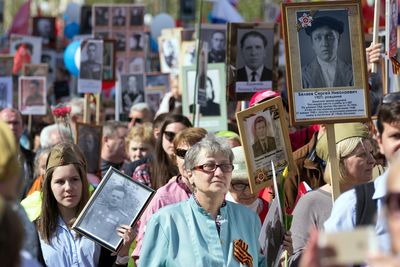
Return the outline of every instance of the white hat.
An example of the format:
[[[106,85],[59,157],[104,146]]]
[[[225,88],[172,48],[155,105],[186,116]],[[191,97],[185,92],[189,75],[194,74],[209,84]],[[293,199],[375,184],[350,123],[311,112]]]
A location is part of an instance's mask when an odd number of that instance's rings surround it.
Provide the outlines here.
[[[231,148],[234,155],[234,158],[233,162],[234,168],[232,174],[232,180],[248,180],[248,176],[247,169],[245,161],[245,156],[244,151],[242,146],[238,146],[238,147]]]

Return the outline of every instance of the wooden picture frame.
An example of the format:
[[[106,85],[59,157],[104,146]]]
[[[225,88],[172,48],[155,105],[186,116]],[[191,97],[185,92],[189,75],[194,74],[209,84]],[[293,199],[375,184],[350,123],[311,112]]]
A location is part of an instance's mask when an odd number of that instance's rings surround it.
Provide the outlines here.
[[[97,174],[100,170],[101,160],[100,153],[101,155],[102,137],[102,125],[94,125],[76,122],[75,138],[74,142],[79,146],[85,157],[87,162],[87,172],[93,174]]]
[[[291,125],[299,125],[362,121],[367,121],[370,116],[369,106],[368,81],[364,40],[361,16],[361,5],[359,1],[351,0],[347,1],[292,3],[282,4],[283,27],[284,36],[288,95]],[[324,45],[325,40],[329,40],[329,46]]]
[[[122,245],[124,239],[117,235],[117,227],[122,224],[133,226],[138,220],[155,193],[154,190],[138,182],[133,180],[128,176],[114,168],[110,167],[93,194],[71,228],[113,252],[117,252]]]
[[[278,42],[278,28],[275,24],[257,23],[230,23],[228,26],[227,57],[226,61],[228,66],[227,73],[227,78],[228,82],[227,87],[230,100],[249,100],[253,94],[259,91],[267,89],[273,89],[276,82],[273,74],[275,70],[276,43]]]
[[[205,92],[206,101],[206,105],[200,108],[199,124],[198,126],[206,129],[210,132],[215,132],[225,130],[227,130],[227,107],[225,90],[217,90],[220,88],[225,88],[225,64],[221,63],[214,64],[208,64],[207,69],[207,76]],[[196,66],[186,66],[182,68],[182,86],[185,90],[182,91],[182,107],[183,115],[192,118],[193,114],[194,92],[196,76]]]
[[[42,38],[42,41],[43,47],[52,48],[56,48],[56,18],[54,17],[38,16],[37,17],[33,17],[32,30],[32,34],[33,36],[37,36]]]
[[[48,71],[49,67],[48,64],[24,64],[23,69],[23,75],[28,76],[42,76],[47,77],[48,75]]]
[[[281,173],[287,165],[290,173],[294,167],[288,129],[288,124],[285,117],[285,113],[280,96],[273,99],[266,101],[240,112],[236,113],[236,117],[245,155],[250,187],[252,192],[256,193],[268,186],[272,185],[272,171],[271,160],[274,161],[276,173]]]

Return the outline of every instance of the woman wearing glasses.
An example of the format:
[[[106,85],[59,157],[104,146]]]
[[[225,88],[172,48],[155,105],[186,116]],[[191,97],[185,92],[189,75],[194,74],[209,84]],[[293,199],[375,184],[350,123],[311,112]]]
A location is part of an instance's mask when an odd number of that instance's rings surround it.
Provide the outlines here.
[[[189,181],[187,177],[183,166],[184,164],[184,158],[187,150],[206,136],[207,132],[206,129],[194,127],[192,128],[188,128],[177,134],[173,141],[175,158],[176,164],[179,170],[179,174],[170,179],[167,184],[158,189],[155,195],[140,218],[138,233],[136,240],[137,241],[135,249],[132,255],[136,261],[139,257],[146,226],[148,221],[153,214],[163,207],[186,200],[190,197],[192,193]]]
[[[260,254],[260,246],[258,240],[261,224],[255,213],[244,207],[231,202],[226,202],[225,197],[230,185],[233,167],[232,163],[233,154],[229,146],[210,134],[187,151],[184,165],[189,181],[193,189],[193,195],[186,201],[163,208],[153,215],[147,225],[138,266],[265,266],[265,259]]]
[[[173,160],[174,151],[173,140],[176,134],[181,131],[192,126],[189,120],[185,116],[178,114],[173,114],[166,117],[160,131],[159,137],[156,141],[156,145],[153,158],[149,163],[145,163],[137,167],[132,176],[132,178],[154,189],[157,189],[166,184],[170,178],[178,174],[178,170]]]

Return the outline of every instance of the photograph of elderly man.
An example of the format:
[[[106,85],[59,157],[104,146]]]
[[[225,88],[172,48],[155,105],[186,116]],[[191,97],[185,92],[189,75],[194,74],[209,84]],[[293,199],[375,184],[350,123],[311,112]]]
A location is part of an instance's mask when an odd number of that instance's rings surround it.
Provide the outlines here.
[[[317,13],[318,16],[313,19],[311,26],[305,28],[305,33],[311,42],[311,46],[300,41],[300,54],[302,65],[302,82],[303,88],[324,88],[350,86],[354,86],[353,75],[353,70],[351,62],[351,55],[346,54],[351,52],[350,41],[348,35],[344,36],[344,30],[348,32],[348,19],[345,24],[343,21],[339,20],[339,16],[333,17],[333,11],[331,16],[321,15],[321,13]],[[345,62],[344,58],[349,58],[350,63]],[[341,10],[337,10],[336,12],[341,12]],[[305,58],[309,60],[306,62]]]
[[[237,81],[250,82],[255,82],[272,80],[272,71],[265,66],[266,54],[266,50],[268,43],[267,38],[263,34],[258,31],[250,30],[252,31],[247,32],[241,37],[238,52],[240,52],[242,57],[244,61],[244,66],[237,70]]]
[[[252,146],[253,151],[254,155],[255,158],[263,155],[274,150],[276,150],[276,145],[275,138],[271,136],[268,136],[268,129],[272,127],[271,126],[264,116],[258,116],[254,121],[253,128],[254,138],[254,142]]]
[[[212,33],[211,38],[209,42],[208,63],[214,63],[225,62],[225,54],[226,56],[225,43],[226,45],[225,33],[222,31],[217,30]]]

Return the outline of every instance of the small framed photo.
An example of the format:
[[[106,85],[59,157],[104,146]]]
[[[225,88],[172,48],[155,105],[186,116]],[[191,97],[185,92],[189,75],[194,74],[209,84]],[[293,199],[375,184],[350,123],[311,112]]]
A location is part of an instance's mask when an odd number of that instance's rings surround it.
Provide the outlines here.
[[[114,81],[115,79],[115,50],[115,40],[107,39],[103,41],[103,71],[102,80],[105,81]]]
[[[33,35],[36,36],[42,37],[43,46],[46,47],[55,48],[56,44],[56,18],[54,17],[34,17],[33,20]]]
[[[55,51],[54,50],[46,49],[42,51],[41,58],[41,63],[47,64],[48,66],[48,72],[47,79],[48,83],[54,82],[56,79],[56,71],[57,67],[56,63],[57,55]]]
[[[121,89],[121,102],[122,104],[121,109],[121,113],[129,114],[131,106],[138,103],[145,102],[145,98],[144,87],[145,83],[143,74],[123,74],[120,79]]]
[[[232,23],[228,25],[228,57],[227,61],[229,69],[227,70],[228,78],[229,98],[232,100],[250,100],[251,96],[256,92],[267,89],[273,89],[274,75],[274,57],[276,53],[274,53],[275,44],[278,39],[278,28],[272,24],[246,23]]]
[[[102,78],[103,56],[103,40],[84,40],[81,45],[81,54],[80,69],[78,83],[78,93],[101,93]]]
[[[72,227],[76,231],[98,243],[104,247],[116,253],[123,243],[123,239],[117,235],[117,227],[122,224],[133,226],[135,224],[155,193],[153,189],[149,188],[142,184],[133,180],[128,176],[124,174],[112,167],[110,167],[92,196]]]
[[[200,108],[199,126],[206,129],[211,132],[215,132],[223,130],[227,130],[227,116],[226,97],[225,90],[219,90],[219,88],[225,88],[225,64],[221,63],[216,64],[208,64],[207,69],[207,73],[205,79],[205,83],[203,86],[199,85],[199,90],[197,102]],[[182,68],[182,88],[186,88],[182,92],[182,103],[183,113],[185,116],[192,117],[195,107],[194,102],[194,96],[196,76],[196,66],[187,66]]]
[[[24,64],[23,71],[23,75],[28,76],[42,76],[47,77],[48,73],[48,64]]]
[[[0,77],[0,109],[13,107],[13,80],[11,76],[4,76]]]
[[[99,26],[107,26],[109,25],[110,15],[110,7],[108,6],[98,6],[94,5],[92,8],[92,16],[94,13],[94,19],[93,17],[94,25],[94,26],[98,27]]]
[[[125,52],[127,46],[126,33],[122,31],[123,32],[119,32],[113,31],[113,38],[111,38],[116,40],[116,51],[119,52]]]
[[[181,43],[180,58],[180,66],[188,66],[195,65],[196,61],[196,42],[194,41],[184,41]]]
[[[129,35],[129,47],[130,51],[136,52],[140,52],[144,51],[146,44],[146,37],[144,33],[145,32],[136,31],[134,32],[130,32]]]
[[[347,1],[294,3],[283,4],[282,8],[286,63],[287,83],[291,124],[297,125],[359,121],[365,121],[369,119],[368,83],[364,37],[362,25],[362,15],[360,2],[353,0]]]
[[[150,89],[153,87],[159,87],[161,86],[166,88],[166,92],[169,92],[170,90],[170,75],[166,73],[154,72],[150,73],[146,73],[146,91],[148,87]]]
[[[10,48],[11,54],[15,56],[17,52],[29,55],[31,64],[40,64],[41,59],[42,47],[42,38],[40,37],[27,36],[23,35],[12,34],[10,38]],[[22,69],[22,65],[21,65],[18,70],[18,71]]]
[[[137,55],[139,56],[134,56],[130,58],[129,57],[128,66],[128,73],[135,74],[139,74],[144,73],[145,69],[145,59],[144,55]]]
[[[146,102],[150,107],[155,115],[158,110],[160,105],[160,104],[166,92],[166,88],[163,86],[159,86],[157,87],[151,87],[151,89],[148,87],[146,87],[145,94]]]
[[[142,5],[132,5],[134,6],[130,6],[129,11],[130,12],[129,17],[129,25],[132,26],[143,26],[144,24],[144,6]]]
[[[201,41],[208,43],[208,63],[225,63],[226,53],[226,25],[218,24],[203,24],[201,27],[202,32],[201,35]]]
[[[102,126],[98,125],[93,125],[81,123],[76,123],[75,143],[79,146],[83,153],[86,159],[87,163],[87,173],[97,174],[100,169],[100,164],[101,160],[100,153],[101,155],[102,133]]]
[[[4,77],[11,76],[13,75],[13,71],[14,57],[11,55],[0,55],[0,77]]]
[[[112,6],[112,26],[115,27],[126,27],[127,21],[127,16],[126,12],[127,10],[122,6],[118,6],[118,5],[116,6]]]
[[[28,76],[20,76],[19,79],[18,90],[19,88],[19,109],[23,115],[46,115],[46,99],[47,95],[46,84],[46,77],[36,76],[26,77]]]
[[[275,164],[275,169],[277,173],[283,171],[286,166],[289,166],[289,171],[293,170],[294,167],[287,123],[282,102],[281,97],[277,97],[237,113],[236,116],[243,147],[244,147],[245,155],[250,187],[252,192],[255,193],[268,186],[272,185],[272,174],[271,159]]]
[[[158,38],[159,50],[160,62],[161,72],[166,73],[178,73],[179,69],[180,39],[180,35],[179,38],[171,34],[166,35],[162,35]]]
[[[84,5],[81,7],[80,20],[80,33],[81,35],[88,34],[92,34],[93,19],[92,10],[92,6],[90,5]]]

